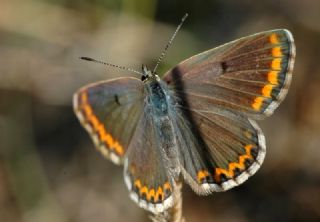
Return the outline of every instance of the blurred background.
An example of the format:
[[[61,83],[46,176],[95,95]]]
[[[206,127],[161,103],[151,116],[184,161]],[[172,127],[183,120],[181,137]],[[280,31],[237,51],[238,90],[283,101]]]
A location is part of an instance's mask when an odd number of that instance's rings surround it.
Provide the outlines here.
[[[0,16],[0,222],[61,222],[148,221],[148,214],[131,201],[123,181],[122,168],[104,159],[95,149],[85,130],[81,127],[72,110],[72,95],[80,86],[100,80],[133,74],[79,60],[78,56],[88,56],[139,70],[142,64],[153,65],[185,12],[190,14],[157,72],[162,73],[179,62],[197,53],[243,36],[276,28],[286,28],[292,32],[297,46],[297,54],[292,83],[288,96],[273,116],[259,123],[266,136],[268,152],[264,164],[257,174],[242,185],[227,192],[204,197],[197,196],[186,184],[183,190],[183,204],[185,221],[320,221],[320,215],[320,12],[320,0],[272,0],[260,1],[248,0],[240,1],[206,0],[201,1],[143,0],[0,0],[1,11]]]

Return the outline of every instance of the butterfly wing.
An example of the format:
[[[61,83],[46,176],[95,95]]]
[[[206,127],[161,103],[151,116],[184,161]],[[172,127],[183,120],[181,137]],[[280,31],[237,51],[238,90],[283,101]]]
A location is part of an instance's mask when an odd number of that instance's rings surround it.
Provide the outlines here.
[[[126,184],[130,192],[130,197],[143,208],[155,213],[163,212],[163,211],[171,206],[173,201],[172,197],[172,193],[174,181],[168,176],[168,172],[161,154],[161,148],[158,141],[157,134],[154,123],[149,111],[145,108],[144,113],[139,121],[137,128],[128,149],[128,154],[124,166],[124,176]]]
[[[183,91],[187,96],[188,101],[195,102],[189,106],[193,106],[204,105],[207,110],[213,106],[217,106],[241,112],[253,118],[259,119],[265,116],[270,116],[284,98],[287,93],[291,80],[295,54],[295,48],[292,35],[288,30],[275,30],[256,34],[251,36],[242,38],[205,52],[192,57],[179,64],[173,69],[166,73],[163,80],[173,87],[175,87],[175,91],[181,91],[180,87],[183,87]]]
[[[117,164],[122,163],[130,141],[132,137],[138,121],[142,112],[142,106],[144,97],[143,84],[139,79],[126,77],[101,82],[89,85],[82,88],[74,94],[73,103],[75,113],[83,126],[89,133],[96,147],[103,155]]]
[[[74,96],[74,110],[81,123],[89,133],[99,151],[105,156],[118,164],[124,162],[124,175],[126,184],[130,192],[130,197],[142,207],[154,213],[162,212],[172,205],[172,199],[173,181],[168,177],[166,168],[161,156],[157,135],[152,118],[145,104],[145,98],[143,82],[134,78],[119,78],[113,80],[101,82],[87,86],[79,90]]]
[[[213,192],[224,191],[242,183],[259,169],[265,157],[265,138],[257,124],[252,120],[243,115],[217,108],[206,112],[196,109],[192,110],[181,107],[178,113],[176,132],[178,136],[179,147],[181,156],[182,173],[187,183],[199,194],[207,194]]]
[[[291,33],[286,30],[274,30],[246,37],[192,57],[178,65],[167,73],[163,79],[171,87],[173,96],[177,102],[176,110],[177,114],[176,129],[181,155],[182,172],[185,179],[197,193],[204,194],[216,191],[224,191],[242,183],[257,171],[264,160],[265,152],[265,140],[262,132],[253,119],[258,119],[272,114],[275,109],[284,98],[290,85],[295,54],[295,47]]]

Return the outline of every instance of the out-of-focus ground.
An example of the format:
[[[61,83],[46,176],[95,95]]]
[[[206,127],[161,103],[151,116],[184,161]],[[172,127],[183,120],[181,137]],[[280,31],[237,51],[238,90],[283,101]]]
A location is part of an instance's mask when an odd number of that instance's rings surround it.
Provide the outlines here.
[[[257,174],[241,186],[224,193],[218,193],[205,197],[198,196],[185,185],[183,192],[185,221],[320,221],[320,61],[320,0],[221,1],[121,0],[70,1],[64,0],[0,0],[0,222],[65,222],[148,221],[147,214],[128,198],[128,192],[123,181],[122,168],[106,160],[95,150],[88,136],[77,120],[72,110],[72,95],[77,89],[85,84],[119,76],[129,76],[133,74],[79,60],[78,56],[89,56],[113,63],[139,69],[142,63],[152,66],[185,12],[189,12],[189,16],[169,51],[158,72],[162,73],[189,56],[237,38],[261,31],[278,28],[287,28],[293,33],[297,48],[297,54],[292,83],[288,96],[273,116],[259,123],[267,138],[267,154],[264,164]]]

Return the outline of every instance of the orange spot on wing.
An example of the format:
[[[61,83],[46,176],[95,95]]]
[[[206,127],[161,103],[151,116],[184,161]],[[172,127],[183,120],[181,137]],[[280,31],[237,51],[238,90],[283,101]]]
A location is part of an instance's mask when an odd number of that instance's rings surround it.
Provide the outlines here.
[[[161,201],[165,198],[164,197],[163,191],[161,187],[158,187],[157,191],[155,195],[155,199],[154,199],[156,203],[158,200],[162,200]]]
[[[253,145],[249,144],[248,144],[245,146],[246,154],[240,156],[239,159],[239,164],[243,166],[244,167],[245,165],[244,164],[246,159],[250,159],[253,158],[251,154],[251,150],[253,147]]]
[[[139,180],[135,180],[134,185],[139,189],[140,189],[142,185],[141,186],[141,181]]]
[[[250,154],[251,152],[251,148],[252,150],[253,146],[252,144],[248,144],[245,146],[246,154],[248,155],[252,155]]]
[[[281,70],[281,58],[276,58],[272,60],[271,67],[273,70]]]
[[[262,97],[256,97],[254,100],[254,102],[252,104],[253,109],[257,110],[258,111],[259,111],[263,103],[264,98]]]
[[[242,164],[242,162],[243,156],[240,156],[239,159],[239,163],[236,162],[232,163],[229,164],[229,171],[233,171],[232,172],[236,169],[237,169],[237,168],[242,170],[243,168],[244,170],[244,164]]]
[[[91,107],[88,103],[88,99],[86,91],[81,94],[82,106],[82,108],[88,121],[92,124],[93,128],[96,130],[99,135],[101,140],[106,143],[109,149],[114,149],[117,154],[121,156],[124,154],[124,150],[122,146],[108,133],[106,131],[103,125],[103,124],[100,123],[96,116],[95,116]]]
[[[169,182],[166,182],[164,185],[164,190],[170,190],[171,192],[171,186]]]
[[[145,186],[141,188],[140,191],[140,196],[143,196],[141,195],[146,194],[147,197],[148,192],[148,188]]]
[[[154,201],[155,199],[155,191],[156,190],[152,189],[148,192],[147,196],[147,200],[150,201],[153,196]]]
[[[265,85],[262,89],[262,95],[265,97],[269,97],[270,98],[271,97],[271,93],[273,88],[273,85],[267,84],[269,85]]]
[[[209,177],[209,172],[205,170],[202,170],[198,172],[197,177],[198,183],[201,183],[203,179],[207,177],[208,175]]]
[[[275,57],[281,57],[282,55],[281,47],[275,47],[273,48],[272,49],[272,55]]]
[[[278,83],[278,73],[280,72],[276,71],[271,71],[268,73],[268,77],[267,77],[269,82],[272,84],[277,85]]]
[[[272,34],[271,34],[269,39],[270,41],[270,43],[274,44],[278,44],[279,42],[279,40],[276,34],[274,33]]]
[[[220,179],[221,174],[223,174],[228,177],[232,178],[234,176],[234,172],[233,171],[229,171],[229,169],[216,168],[215,171],[215,177],[214,177],[217,182],[220,182],[221,177]]]

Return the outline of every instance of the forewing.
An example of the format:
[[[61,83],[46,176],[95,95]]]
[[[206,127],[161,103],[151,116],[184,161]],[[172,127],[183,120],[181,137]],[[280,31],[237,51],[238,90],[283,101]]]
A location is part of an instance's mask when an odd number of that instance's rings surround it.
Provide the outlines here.
[[[143,208],[155,213],[163,212],[166,209],[172,205],[172,199],[173,181],[168,177],[166,168],[163,159],[162,159],[159,145],[154,124],[149,112],[146,109],[139,122],[135,133],[130,144],[127,157],[125,161],[124,174],[126,184],[130,192],[130,197]]]
[[[164,77],[164,81],[177,91],[183,91],[191,107],[200,107],[209,111],[214,106],[219,106],[223,108],[238,111],[252,118],[261,118],[272,114],[275,109],[284,98],[287,93],[291,80],[295,54],[295,47],[292,35],[288,30],[272,30],[245,37],[191,57],[178,65],[173,69],[167,72]]]
[[[143,90],[143,82],[135,78],[126,77],[96,83],[84,87],[74,94],[73,103],[75,113],[83,126],[89,133],[96,147],[103,155],[117,164],[122,163],[130,141],[132,137],[138,121],[142,112],[144,95]]]

